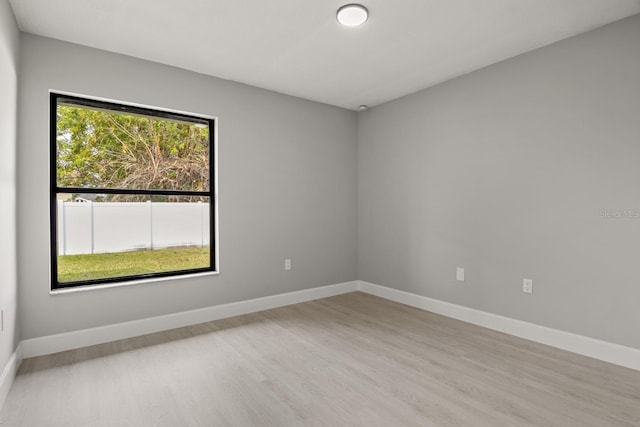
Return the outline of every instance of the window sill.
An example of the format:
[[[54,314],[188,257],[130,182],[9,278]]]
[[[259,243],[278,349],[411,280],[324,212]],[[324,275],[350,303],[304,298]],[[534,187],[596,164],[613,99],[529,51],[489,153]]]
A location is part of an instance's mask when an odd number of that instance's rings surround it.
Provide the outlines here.
[[[72,293],[106,289],[110,288],[131,286],[145,284],[178,280],[220,275],[219,271],[215,271],[211,272],[206,272],[164,277],[148,278],[112,283],[96,285],[79,286],[59,289],[50,289],[49,294],[52,295],[59,295]]]

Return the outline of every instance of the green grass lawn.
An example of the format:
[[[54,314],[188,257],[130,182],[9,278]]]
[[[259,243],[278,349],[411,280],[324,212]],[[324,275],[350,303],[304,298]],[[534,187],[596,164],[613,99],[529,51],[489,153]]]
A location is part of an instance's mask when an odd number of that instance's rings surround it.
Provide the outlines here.
[[[160,272],[175,271],[210,267],[209,248],[189,247],[178,247],[173,248],[154,250],[145,250],[114,253],[58,256],[58,282],[68,282],[135,275]]]

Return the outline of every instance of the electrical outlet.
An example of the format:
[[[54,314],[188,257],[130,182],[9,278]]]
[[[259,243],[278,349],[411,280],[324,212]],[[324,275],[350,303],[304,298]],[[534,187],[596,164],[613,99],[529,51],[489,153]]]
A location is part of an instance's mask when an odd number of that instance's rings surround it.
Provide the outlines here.
[[[456,280],[459,281],[464,282],[465,278],[464,268],[458,267],[456,269]]]
[[[525,293],[533,294],[533,283],[532,279],[528,279],[524,278],[523,280],[523,284],[522,291]]]
[[[284,268],[286,270],[291,270],[292,268],[292,260],[290,259],[285,259]]]

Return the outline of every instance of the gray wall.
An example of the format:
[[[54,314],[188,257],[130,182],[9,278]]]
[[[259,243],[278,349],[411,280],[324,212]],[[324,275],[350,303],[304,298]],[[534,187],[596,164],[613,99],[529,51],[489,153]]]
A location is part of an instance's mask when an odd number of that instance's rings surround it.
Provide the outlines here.
[[[4,322],[4,331],[0,332],[0,374],[14,350],[19,340],[17,322],[16,236],[15,226],[16,210],[16,146],[17,78],[19,50],[19,34],[13,13],[7,0],[0,0],[0,308],[5,309]]]
[[[356,114],[347,110],[311,102],[162,65],[24,33],[21,45],[21,75],[19,89],[18,214],[18,239],[21,328],[24,339],[120,322],[347,281],[356,280],[356,157],[357,127]],[[48,96],[51,89],[209,115],[219,117],[220,257],[220,276],[172,280],[165,282],[49,296],[49,234],[48,201],[49,115]],[[284,258],[293,258],[293,270],[284,272]]]
[[[367,111],[359,116],[358,157],[358,273],[359,279],[640,349],[640,283],[638,279],[640,228],[640,14],[588,33],[542,48]],[[601,215],[603,210],[632,211],[631,217],[606,218]],[[526,295],[521,292],[523,276],[534,280],[534,294]],[[455,282],[455,266],[466,268],[466,282]]]

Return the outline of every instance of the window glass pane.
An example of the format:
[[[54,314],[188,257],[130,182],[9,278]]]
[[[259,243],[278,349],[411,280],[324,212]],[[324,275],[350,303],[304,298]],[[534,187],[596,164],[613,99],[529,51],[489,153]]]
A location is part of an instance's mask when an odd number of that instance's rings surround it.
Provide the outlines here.
[[[144,115],[76,105],[58,100],[56,112],[56,135],[57,187],[147,190],[209,191],[209,127],[206,120],[182,120]]]
[[[210,199],[206,197],[185,196],[105,195],[83,195],[59,193],[56,208],[57,214],[58,282],[62,283],[198,269],[211,268],[210,245]]]

